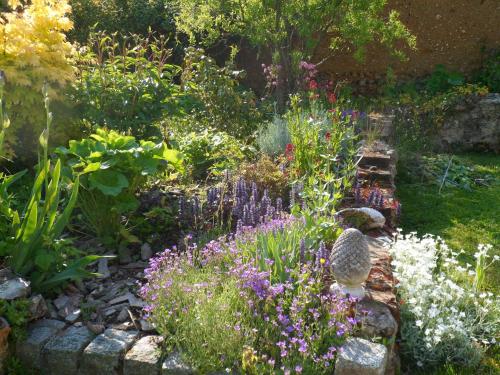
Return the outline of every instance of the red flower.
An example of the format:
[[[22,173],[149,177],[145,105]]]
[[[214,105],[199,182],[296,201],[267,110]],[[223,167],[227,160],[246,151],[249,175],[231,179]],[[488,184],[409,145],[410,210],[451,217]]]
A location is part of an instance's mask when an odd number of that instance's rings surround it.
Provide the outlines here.
[[[331,137],[331,133],[330,132],[326,132],[325,137],[327,141],[330,141]]]
[[[293,159],[293,154],[294,148],[293,144],[290,143],[286,145],[285,150],[285,155],[289,161]]]
[[[329,93],[328,94],[328,99],[329,103],[333,104],[336,103],[337,99],[335,93],[333,92]]]
[[[316,90],[318,88],[318,84],[315,80],[311,80],[309,83],[309,89],[312,90]]]

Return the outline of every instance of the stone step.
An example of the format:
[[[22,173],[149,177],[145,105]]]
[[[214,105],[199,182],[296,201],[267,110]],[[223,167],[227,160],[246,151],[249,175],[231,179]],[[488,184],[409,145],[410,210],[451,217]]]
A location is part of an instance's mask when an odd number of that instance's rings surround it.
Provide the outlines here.
[[[388,154],[380,152],[367,152],[362,155],[360,161],[358,165],[363,168],[368,168],[374,166],[380,169],[386,169],[390,167],[392,158]]]
[[[361,338],[349,338],[339,352],[336,362],[334,375],[384,375],[386,371],[388,359],[388,350],[384,345],[371,342]]]

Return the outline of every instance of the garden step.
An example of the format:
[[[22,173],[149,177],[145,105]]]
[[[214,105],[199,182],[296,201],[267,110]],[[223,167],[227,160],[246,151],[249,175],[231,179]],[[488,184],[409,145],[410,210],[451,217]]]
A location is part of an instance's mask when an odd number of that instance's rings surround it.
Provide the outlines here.
[[[40,369],[43,367],[42,358],[42,352],[45,345],[51,338],[64,329],[65,323],[57,320],[45,319],[36,322],[30,325],[27,330],[27,336],[25,340],[16,344],[16,355],[25,365],[27,367],[35,369]]]
[[[359,164],[360,167],[367,168],[374,166],[380,169],[385,169],[390,168],[392,157],[386,153],[378,152],[374,152],[366,151],[361,157]]]
[[[384,375],[387,367],[388,351],[384,345],[371,342],[361,338],[349,338],[341,349],[338,355],[335,367],[334,375]]]
[[[44,368],[48,370],[51,375],[71,375],[76,374],[78,370],[78,366],[82,353],[85,348],[92,340],[95,336],[89,329],[83,326],[79,327],[75,326],[71,326],[48,341],[43,350]]]
[[[123,360],[125,353],[132,345],[139,335],[139,331],[124,331],[113,329],[107,329],[106,331],[95,338],[85,349],[83,353],[79,374],[84,375],[99,375],[122,374],[121,369]]]
[[[160,374],[161,364],[161,349],[162,337],[154,335],[150,336],[146,336],[137,341],[125,356],[123,368],[123,375],[156,375]]]

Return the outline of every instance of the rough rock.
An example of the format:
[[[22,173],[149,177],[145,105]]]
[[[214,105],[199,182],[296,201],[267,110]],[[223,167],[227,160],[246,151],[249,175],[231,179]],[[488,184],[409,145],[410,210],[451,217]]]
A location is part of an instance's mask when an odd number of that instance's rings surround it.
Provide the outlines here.
[[[153,252],[150,245],[146,241],[141,247],[141,260],[146,261],[150,259],[152,257],[153,253]]]
[[[338,355],[335,367],[334,375],[383,375],[386,371],[388,355],[388,350],[384,345],[370,342],[370,341],[360,338],[349,338],[341,349]]]
[[[181,356],[179,352],[174,352],[168,356],[165,360],[162,365],[161,375],[190,375],[195,373],[192,368],[183,362]]]
[[[54,306],[59,310],[63,309],[70,303],[70,299],[67,295],[63,294],[57,297],[53,302]]]
[[[86,324],[87,328],[95,334],[97,335],[102,333],[105,329],[105,326],[102,324],[87,322]]]
[[[141,319],[140,322],[140,326],[142,331],[149,332],[155,331],[155,326],[147,320]]]
[[[391,312],[388,307],[381,303],[376,301],[367,300],[363,300],[358,303],[356,309],[356,316],[361,322],[360,336],[367,338],[380,337],[390,338],[394,338],[398,329],[398,325]]]
[[[161,350],[160,345],[162,341],[162,336],[146,336],[137,341],[132,348],[126,355],[124,359],[123,375],[156,375],[160,373],[161,357]]]
[[[108,266],[108,258],[100,258],[98,262],[98,268],[97,272],[101,275],[97,278],[104,279],[109,278],[111,274],[109,269]]]
[[[63,375],[76,374],[79,361],[83,351],[95,336],[87,327],[76,327],[72,326],[66,330],[49,340],[43,351],[43,356],[46,364],[45,368],[49,368],[51,372],[51,375]]]
[[[107,329],[105,332],[95,338],[85,349],[82,358],[80,373],[82,375],[109,374],[115,374],[120,367],[123,358],[126,351],[132,346],[138,335],[138,331],[124,331],[112,329]]]
[[[0,299],[7,300],[11,300],[25,297],[29,296],[30,292],[30,282],[25,280],[22,278],[15,275],[8,269],[2,269],[0,272]]]
[[[45,300],[42,295],[38,294],[31,297],[30,296],[29,303],[29,314],[30,320],[34,320],[42,318],[48,315],[49,312],[47,304]]]
[[[65,323],[57,320],[45,319],[33,323],[28,327],[26,339],[17,343],[16,346],[16,354],[26,367],[38,369],[42,368],[42,351],[45,344],[65,327]]]
[[[354,227],[362,231],[366,231],[379,228],[383,228],[386,220],[384,216],[378,211],[372,208],[366,207],[362,207],[360,208],[349,208],[339,211],[335,216],[342,218],[344,224],[352,225]]]

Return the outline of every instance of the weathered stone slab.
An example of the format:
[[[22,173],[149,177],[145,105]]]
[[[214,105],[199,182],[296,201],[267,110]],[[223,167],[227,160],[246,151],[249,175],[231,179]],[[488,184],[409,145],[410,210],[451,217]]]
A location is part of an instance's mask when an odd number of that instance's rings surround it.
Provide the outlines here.
[[[92,340],[95,336],[88,328],[71,326],[61,333],[49,340],[43,351],[44,365],[51,375],[73,375],[77,373],[78,366],[80,358],[84,349]]]
[[[80,374],[85,375],[91,375],[104,374],[109,375],[114,374],[118,374],[121,369],[122,361],[125,353],[132,345],[138,336],[138,331],[125,331],[113,329],[108,329],[98,336],[88,345],[84,351],[80,368]]]
[[[160,373],[161,361],[161,349],[160,345],[162,341],[162,336],[146,336],[137,341],[124,357],[123,375],[157,375]]]
[[[388,355],[388,350],[384,345],[370,342],[370,341],[360,338],[349,338],[339,352],[335,367],[334,375],[383,375],[386,371]]]
[[[16,354],[26,367],[38,369],[42,368],[42,351],[45,344],[65,327],[65,323],[57,320],[46,319],[38,321],[30,325],[27,330],[27,336],[25,340],[16,344]]]
[[[19,298],[27,297],[30,293],[30,282],[23,279],[15,275],[8,269],[2,269],[0,272],[0,299],[7,300],[11,300]]]
[[[391,312],[387,306],[379,302],[370,300],[361,300],[356,307],[356,317],[360,320],[361,324],[360,336],[367,338],[379,337],[394,338],[398,329],[398,325]]]
[[[191,375],[195,373],[193,369],[185,363],[182,360],[180,353],[174,352],[166,358],[162,365],[161,375]]]

